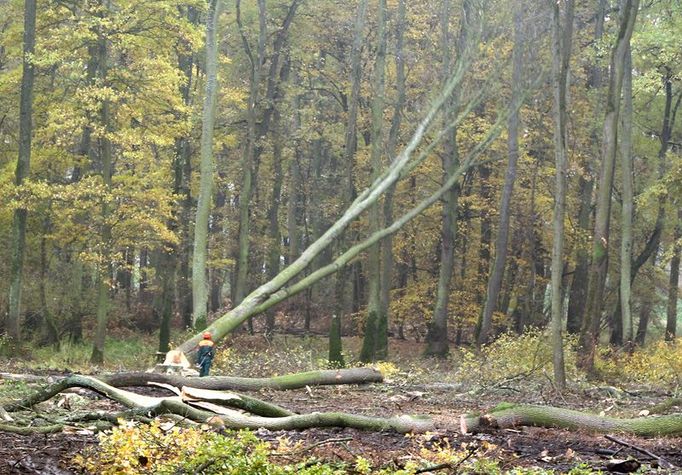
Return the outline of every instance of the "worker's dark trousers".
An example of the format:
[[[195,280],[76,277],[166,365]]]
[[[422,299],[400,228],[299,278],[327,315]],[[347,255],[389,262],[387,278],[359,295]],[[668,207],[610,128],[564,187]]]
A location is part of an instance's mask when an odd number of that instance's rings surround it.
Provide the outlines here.
[[[209,375],[209,371],[212,364],[212,361],[209,360],[201,364],[200,369],[200,376],[202,377],[207,376]]]

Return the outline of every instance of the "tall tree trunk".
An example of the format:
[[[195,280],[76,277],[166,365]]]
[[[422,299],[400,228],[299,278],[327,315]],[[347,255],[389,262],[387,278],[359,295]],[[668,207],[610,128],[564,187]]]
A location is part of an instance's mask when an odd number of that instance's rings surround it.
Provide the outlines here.
[[[100,122],[103,130],[99,140],[100,162],[102,179],[108,195],[102,199],[101,210],[101,241],[103,245],[103,249],[98,270],[98,287],[95,336],[90,361],[94,364],[99,364],[103,362],[110,301],[110,290],[112,285],[113,271],[110,252],[112,241],[112,226],[109,221],[111,212],[110,200],[112,191],[113,155],[112,143],[109,136],[113,130],[111,114],[111,105],[108,99],[104,99],[100,107]],[[104,32],[100,32],[98,43],[98,71],[103,86],[108,86],[108,63],[109,57],[108,39],[104,36]],[[109,10],[108,0],[106,0],[104,12]]]
[[[579,244],[576,253],[576,265],[573,274],[568,303],[567,323],[566,328],[568,334],[578,334],[580,331],[585,305],[587,288],[589,261],[589,255],[588,251],[584,245]],[[590,222],[592,203],[592,194],[594,186],[594,182],[592,178],[581,175],[579,178],[579,192],[580,202],[577,222],[578,228],[587,234],[589,228]]]
[[[560,4],[550,0],[553,20],[553,73],[554,105],[553,111],[554,121],[554,134],[556,173],[555,200],[553,218],[553,240],[551,274],[551,319],[554,379],[558,387],[562,389],[566,386],[562,333],[563,323],[563,299],[562,282],[563,268],[564,222],[566,202],[568,163],[568,134],[567,125],[568,117],[567,110],[568,78],[572,45],[574,13],[574,0],[567,0],[562,20]]]
[[[368,295],[367,316],[364,338],[359,361],[368,362],[378,359],[385,359],[387,355],[387,317],[381,306],[381,244],[378,243],[369,248],[367,262],[368,284]],[[371,108],[372,117],[371,122],[371,143],[370,160],[372,171],[371,178],[372,182],[378,178],[382,169],[383,142],[382,138],[385,85],[386,27],[386,0],[379,0],[377,19],[377,53],[374,67],[373,86],[373,96]],[[383,227],[381,222],[380,203],[376,202],[369,210],[368,218],[370,235],[375,233]]]
[[[29,175],[31,151],[33,94],[35,72],[32,58],[35,49],[36,33],[36,0],[24,0],[24,11],[23,56],[19,127],[19,151],[15,175],[15,184],[19,187]],[[19,208],[14,211],[13,223],[12,256],[10,279],[9,298],[8,333],[14,345],[18,345],[21,341],[20,322],[20,310],[26,234],[27,209]]]
[[[190,228],[192,209],[191,178],[192,169],[191,160],[191,147],[189,137],[181,137],[176,141],[174,163],[174,191],[178,197],[179,213],[178,225],[180,242],[173,258],[180,263],[176,280],[178,307],[184,328],[191,328],[193,324],[193,303],[190,264],[191,259],[192,239]],[[183,103],[188,106],[192,105],[192,90],[194,83],[193,71],[195,63],[195,52],[178,53],[178,67],[185,77],[185,82],[181,88]],[[199,16],[195,7],[187,7],[186,16],[188,21],[194,25],[198,24]],[[189,43],[181,44],[181,48],[190,48]]]
[[[279,224],[279,212],[282,190],[283,174],[282,170],[283,152],[284,147],[282,130],[281,115],[279,108],[282,94],[279,86],[275,95],[275,107],[272,122],[273,172],[274,176],[272,201],[268,213],[268,218],[270,246],[267,259],[267,275],[269,280],[273,278],[280,272],[280,261],[282,253],[281,236]],[[274,309],[270,309],[266,314],[266,335],[271,336],[274,330],[275,318]],[[289,68],[289,61],[286,57],[280,72],[278,84],[283,84],[288,80]]]
[[[266,23],[265,0],[258,0],[259,16],[259,36],[256,55],[252,53],[241,22],[240,6],[241,0],[237,0],[237,14],[239,28],[244,48],[250,61],[250,85],[247,112],[247,138],[242,161],[242,182],[239,197],[239,224],[236,281],[235,279],[233,300],[236,306],[244,299],[247,289],[249,250],[249,234],[250,224],[249,205],[253,191],[253,173],[257,135],[256,125],[261,72],[265,57]],[[249,331],[253,332],[251,320],[249,319]]]
[[[40,299],[42,319],[42,325],[44,329],[44,339],[42,343],[53,346],[54,350],[59,352],[60,344],[59,331],[48,304],[47,289],[49,262],[47,254],[47,236],[51,229],[51,220],[48,214],[43,221],[43,232],[40,243]],[[51,203],[48,203],[48,211],[51,207]]]
[[[589,252],[585,245],[579,245],[576,251],[576,267],[574,271],[569,297],[567,324],[567,333],[576,334],[580,333],[584,318],[589,277]],[[578,225],[584,236],[590,235],[592,231],[590,224],[592,214],[592,198],[594,187],[592,167],[589,159],[584,162],[585,173],[580,175],[579,183],[580,203],[578,217]],[[603,37],[606,12],[608,5],[608,0],[599,0],[595,19],[594,44],[599,45]],[[595,64],[589,70],[587,85],[588,90],[600,90],[602,86],[604,73],[603,68]],[[598,140],[598,130],[594,127],[591,134],[596,151]]]
[[[519,133],[519,115],[517,111],[510,116],[508,124],[508,162],[500,205],[500,212],[498,233],[495,245],[495,257],[492,271],[488,280],[487,291],[482,318],[482,326],[489,328],[496,308],[504,274],[509,236],[511,208],[511,201],[516,174],[519,151],[518,139]],[[514,9],[514,44],[512,56],[512,98],[519,97],[523,89],[523,53],[525,45],[525,35],[523,29],[523,14],[524,8],[522,2],[516,1]]]
[[[406,83],[405,62],[403,56],[404,33],[406,28],[406,0],[399,0],[398,5],[396,33],[395,61],[396,75],[396,99],[387,145],[387,155],[390,161],[395,155],[400,134],[401,121],[406,98]],[[386,322],[390,321],[390,293],[391,289],[394,263],[393,252],[393,238],[389,236],[382,243],[381,297],[381,315],[386,315]],[[395,184],[388,189],[384,198],[384,223],[388,224],[393,222],[393,201],[395,189]]]
[[[206,320],[208,300],[208,288],[206,270],[206,263],[208,251],[208,223],[210,211],[213,182],[213,138],[215,119],[216,99],[218,86],[217,81],[217,63],[218,55],[217,26],[221,4],[220,0],[210,0],[206,21],[206,77],[205,94],[202,115],[200,184],[195,223],[192,270],[192,294],[193,300],[192,327],[200,329],[206,327]]]
[[[444,357],[449,352],[448,329],[448,308],[454,263],[455,236],[457,232],[458,201],[460,191],[458,185],[454,185],[443,197],[442,206],[441,251],[439,273],[435,306],[426,337],[425,355]],[[441,23],[441,48],[443,53],[442,78],[443,83],[447,82],[454,69],[462,67],[472,52],[467,49],[472,48],[474,42],[470,42],[470,29],[474,27],[473,6],[471,1],[465,0],[462,5],[462,19],[457,43],[458,57],[454,66],[451,57],[452,42],[450,36],[449,24],[451,16],[451,4],[449,0],[444,0],[442,4]],[[441,160],[443,169],[443,180],[447,181],[460,165],[459,148],[456,127],[448,135],[444,143]],[[459,89],[453,93],[448,102],[444,117],[446,128],[456,116],[460,105],[461,93]]]
[[[608,267],[609,241],[609,226],[611,206],[611,197],[617,145],[617,135],[620,107],[620,101],[623,79],[625,56],[632,34],[639,7],[639,0],[624,0],[619,32],[612,50],[609,85],[602,136],[602,162],[599,180],[595,227],[593,235],[592,261],[590,268],[586,313],[581,330],[580,343],[581,348],[580,367],[591,373],[594,369],[594,354],[599,332],[603,302],[603,297]]]
[[[361,83],[362,79],[362,60],[361,56],[368,0],[359,0],[355,20],[352,47],[350,59],[351,65],[350,78],[351,92],[347,102],[348,106],[342,162],[343,169],[342,198],[342,206],[349,206],[355,197],[355,190],[353,176],[355,157],[357,146],[357,125]],[[340,326],[346,309],[347,291],[347,286],[350,279],[352,269],[348,267],[341,270],[337,275],[335,286],[336,314]],[[339,237],[337,246],[342,247],[349,238],[344,230]]]
[[[667,155],[668,148],[675,122],[677,112],[682,101],[682,94],[678,95],[677,101],[673,104],[672,76],[669,69],[663,77],[663,81],[666,95],[663,118],[660,136],[660,145],[658,153],[658,181],[663,180],[669,166]],[[630,279],[632,285],[640,269],[650,258],[654,260],[659,247],[665,224],[665,209],[668,196],[664,194],[659,198],[657,215],[654,228],[648,238],[643,249],[637,257],[631,262]],[[623,326],[618,324],[622,321],[621,302],[620,297],[611,319],[614,329],[611,338],[611,344],[619,344],[619,330]]]
[[[677,220],[673,237],[673,256],[670,262],[670,271],[668,289],[667,314],[666,328],[665,337],[666,341],[674,341],[676,335],[678,312],[677,314],[678,304],[680,260],[682,244],[682,208],[678,207]]]
[[[632,67],[631,48],[628,46],[625,58],[623,88],[622,135],[620,140],[622,172],[622,225],[620,264],[621,268],[620,283],[620,302],[622,310],[622,341],[628,349],[632,349],[634,339],[632,314],[630,305],[631,295],[632,233],[633,210],[634,198],[632,134],[633,107],[632,100]]]
[[[299,188],[302,186],[302,182],[300,166],[302,147],[301,141],[297,138],[294,142],[294,157],[291,159],[289,167],[289,181],[287,191],[287,233],[288,249],[287,264],[293,262],[299,256],[300,234],[298,227],[299,219],[299,206],[301,199]],[[300,95],[294,95],[292,102],[293,117],[295,133],[299,131],[301,126],[300,109]],[[293,82],[297,82],[297,78],[295,74]]]

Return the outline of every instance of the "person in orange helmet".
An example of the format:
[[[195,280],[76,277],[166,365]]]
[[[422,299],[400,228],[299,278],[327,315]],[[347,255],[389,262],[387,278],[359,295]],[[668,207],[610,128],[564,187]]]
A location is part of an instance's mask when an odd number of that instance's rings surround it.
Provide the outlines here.
[[[198,345],[198,360],[200,368],[200,377],[208,376],[213,359],[215,355],[215,345],[212,340],[212,336],[210,332],[203,332],[203,338]]]

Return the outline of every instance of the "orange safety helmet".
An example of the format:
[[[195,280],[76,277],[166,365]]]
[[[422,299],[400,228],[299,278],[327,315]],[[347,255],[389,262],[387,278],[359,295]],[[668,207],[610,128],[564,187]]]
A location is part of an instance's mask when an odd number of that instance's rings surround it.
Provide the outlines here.
[[[211,333],[207,331],[203,333],[203,338],[206,339],[211,339],[212,337]]]

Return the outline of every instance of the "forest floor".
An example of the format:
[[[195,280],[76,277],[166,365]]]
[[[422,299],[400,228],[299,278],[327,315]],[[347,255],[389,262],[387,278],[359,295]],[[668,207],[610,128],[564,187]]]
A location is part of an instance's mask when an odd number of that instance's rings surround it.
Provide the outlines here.
[[[286,439],[288,444],[300,443],[294,455],[287,460],[312,457],[329,462],[348,462],[351,466],[358,457],[368,459],[373,467],[403,467],[408,460],[422,460],[425,450],[433,454],[445,449],[472,458],[483,457],[497,464],[495,470],[536,467],[550,472],[565,473],[576,467],[583,467],[585,474],[603,470],[610,459],[634,458],[642,463],[639,473],[682,473],[682,437],[643,438],[619,434],[610,435],[632,447],[608,439],[603,435],[563,430],[524,427],[512,430],[496,430],[475,434],[446,431],[417,435],[366,432],[350,429],[312,429],[301,431],[257,431],[258,437],[278,447]],[[392,349],[399,368],[421,368],[420,378],[402,378],[399,372],[384,383],[359,386],[317,387],[285,391],[259,391],[256,396],[279,404],[296,412],[337,411],[371,415],[420,414],[430,416],[443,425],[456,426],[460,414],[488,410],[503,401],[553,405],[621,417],[632,417],[665,398],[665,391],[647,390],[625,391],[606,385],[599,388],[574,387],[560,395],[548,384],[537,383],[537,379],[515,377],[489,387],[447,382],[448,365],[412,356],[420,354],[413,345],[394,342]],[[24,436],[0,432],[0,474],[59,474],[78,473],[72,463],[74,456],[96,447],[98,437],[89,431],[74,431],[69,433]],[[250,342],[256,351],[250,363],[259,366],[248,373],[249,361],[235,362],[229,369],[239,368],[241,375],[261,375],[264,366],[275,363],[277,354],[288,356],[282,358],[305,358],[306,351],[284,349],[282,353],[269,347],[264,353],[257,337],[240,336],[240,343]],[[79,410],[115,410],[115,405],[83,390],[78,401],[58,401],[43,410],[76,410],[68,404],[77,404]],[[31,389],[25,385],[0,380],[0,398],[12,397],[12,384],[23,394]],[[28,373],[30,369],[0,362],[0,372]],[[431,473],[458,473],[457,467],[452,466]],[[659,462],[654,456],[677,468],[657,469]],[[139,392],[150,393],[149,388],[137,388]],[[44,369],[32,372],[45,374]]]

